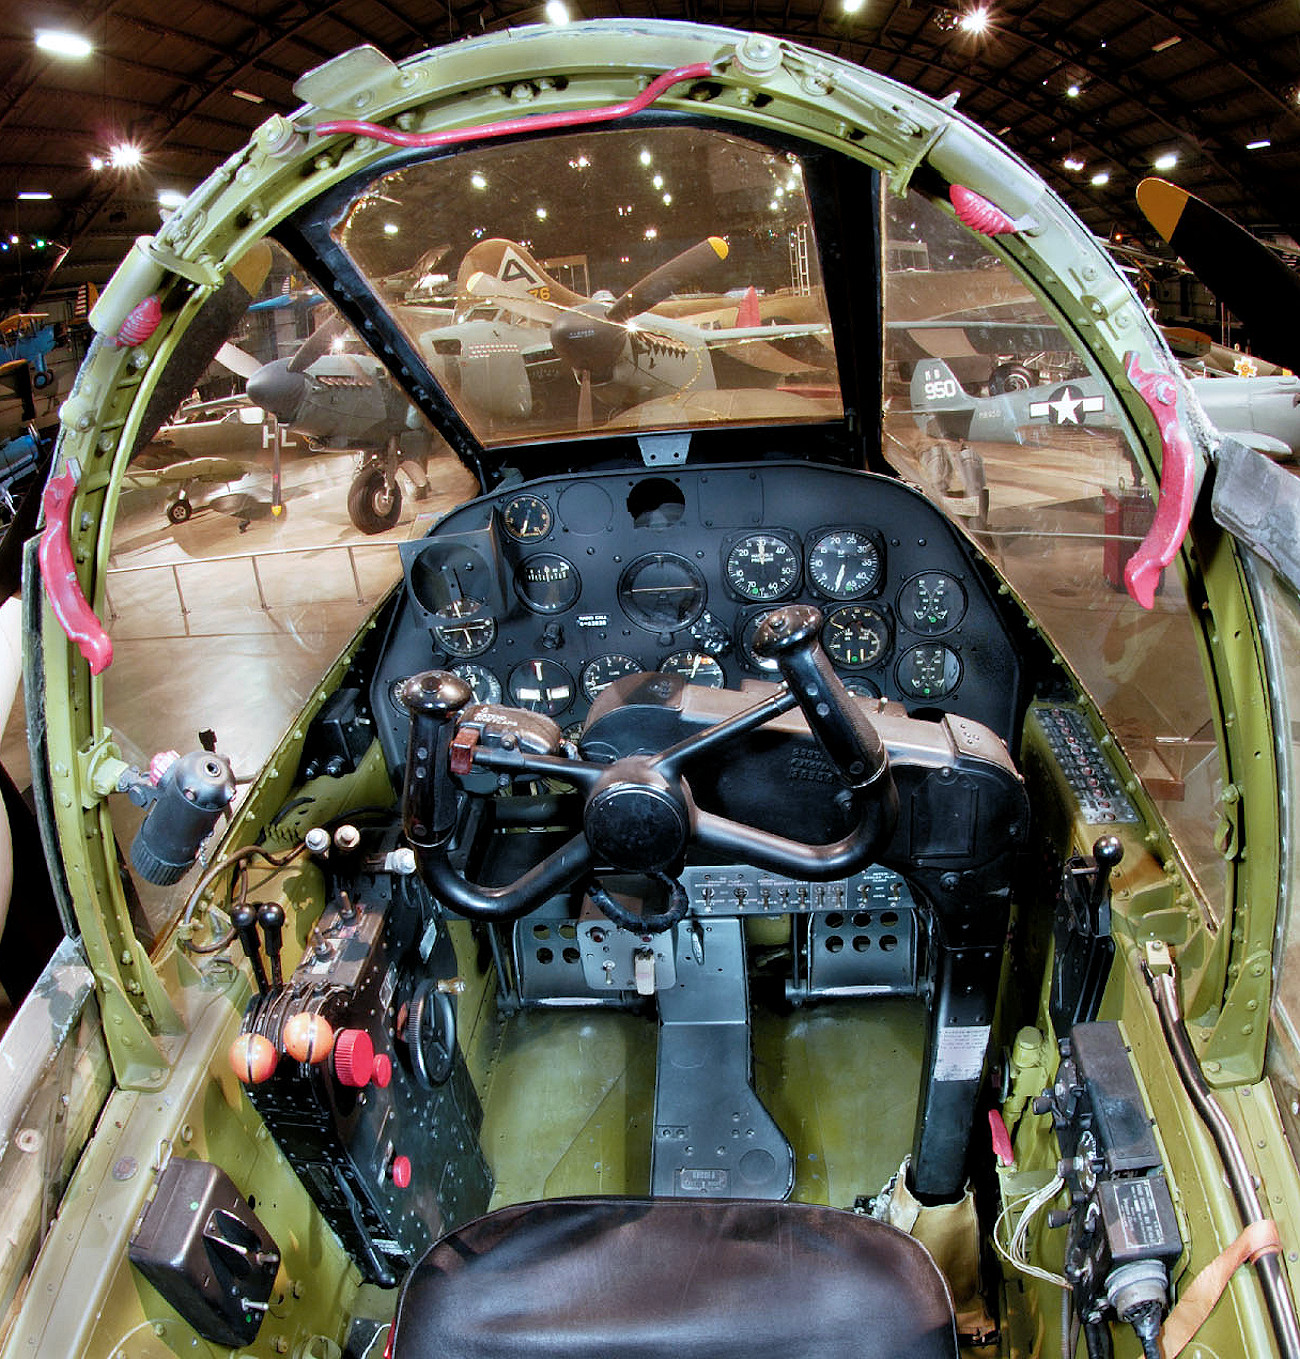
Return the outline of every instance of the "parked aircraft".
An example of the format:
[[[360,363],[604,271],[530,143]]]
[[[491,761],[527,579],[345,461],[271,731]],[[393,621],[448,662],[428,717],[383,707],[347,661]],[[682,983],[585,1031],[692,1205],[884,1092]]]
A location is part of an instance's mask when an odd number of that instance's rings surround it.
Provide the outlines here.
[[[15,313],[0,321],[0,350],[6,362],[25,361],[32,369],[32,385],[36,391],[42,391],[54,381],[54,375],[48,368],[47,355],[68,343],[67,327],[61,323],[39,324],[49,319],[47,313]]]
[[[1021,444],[1027,429],[1052,426],[1062,429],[1115,428],[1119,417],[1117,404],[1103,383],[1086,376],[985,397],[968,394],[943,360],[927,360],[917,363],[910,386],[912,408],[919,423],[946,438]],[[1278,458],[1289,459],[1300,455],[1300,379],[1293,376],[1265,377],[1223,376],[1190,379],[1190,384],[1208,418],[1222,432],[1246,446]]]
[[[1300,478],[1209,430],[1127,278],[1039,176],[953,107],[845,60],[764,34],[632,18],[486,33],[394,64],[370,47],[332,58],[171,216],[166,248],[144,241],[99,298],[96,342],[62,420],[43,533],[23,590],[32,787],[64,942],[0,1044],[0,1151],[8,1214],[0,1246],[0,1359],[34,1356],[563,1359],[914,1359],[1300,1355],[1292,1285],[1300,1275],[1300,1011],[1293,909],[1300,873]],[[267,377],[295,413],[330,390],[400,440],[377,366],[442,436],[429,461],[464,482],[421,536],[362,555],[334,515],[296,516],[291,606],[255,583],[291,553],[215,555],[205,615],[176,612],[181,564],[145,566],[131,617],[112,530],[131,459],[255,301],[249,241],[271,232],[347,311],[376,357],[334,353],[328,330]],[[884,214],[893,209],[932,242],[1041,298],[1026,322],[1086,316],[1064,341],[1092,383],[1008,396],[1073,430],[1125,403],[1139,417],[989,463],[990,531],[977,533],[915,484],[909,415],[883,409],[907,315],[891,313]],[[717,228],[719,208],[757,294],[806,287],[802,326],[824,372],[800,388],[740,362],[731,387],[683,383],[678,351],[715,362],[707,337],[679,337],[634,293],[560,305],[490,283],[469,323],[500,327],[501,359],[434,348],[459,334],[383,290],[423,242],[537,239],[537,256],[579,258],[594,279],[654,271]],[[552,347],[566,393],[523,419],[528,331]],[[1142,486],[1155,503],[1139,536],[1109,521],[1108,492]],[[316,598],[331,559],[345,575],[344,602]],[[158,328],[112,342],[151,298]],[[935,423],[1000,410],[970,397]]]

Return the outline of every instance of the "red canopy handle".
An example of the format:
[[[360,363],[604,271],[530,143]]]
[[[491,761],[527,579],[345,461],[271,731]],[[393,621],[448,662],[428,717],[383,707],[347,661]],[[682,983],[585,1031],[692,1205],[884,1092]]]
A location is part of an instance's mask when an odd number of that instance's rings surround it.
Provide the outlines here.
[[[72,501],[77,481],[70,467],[61,474],[51,478],[46,486],[43,499],[45,523],[38,550],[38,559],[47,597],[56,617],[69,639],[77,644],[93,675],[101,674],[112,661],[113,651],[112,641],[85,598],[75,571],[69,532]]]
[[[1142,608],[1151,609],[1161,573],[1176,555],[1190,524],[1194,487],[1194,459],[1190,440],[1177,417],[1175,377],[1165,371],[1145,371],[1139,365],[1136,353],[1130,351],[1125,359],[1128,378],[1154,415],[1161,434],[1162,448],[1161,482],[1157,510],[1147,534],[1125,567],[1124,578],[1129,594]]]

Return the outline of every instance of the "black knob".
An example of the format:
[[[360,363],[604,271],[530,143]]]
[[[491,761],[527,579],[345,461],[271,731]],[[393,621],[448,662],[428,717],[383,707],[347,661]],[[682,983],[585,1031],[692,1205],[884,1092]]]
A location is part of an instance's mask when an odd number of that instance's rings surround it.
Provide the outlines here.
[[[264,903],[257,909],[257,917],[265,938],[267,954],[271,965],[271,980],[275,987],[281,986],[283,981],[281,963],[282,932],[285,921],[284,908],[277,903]]]
[[[775,659],[783,677],[823,749],[849,786],[861,790],[879,780],[881,790],[889,784],[888,757],[878,733],[843,687],[818,639],[823,615],[811,605],[787,605],[767,615],[754,633],[753,648],[760,655]]]
[[[1122,860],[1124,849],[1122,841],[1114,833],[1100,836],[1093,846],[1093,858],[1096,866],[1091,895],[1091,905],[1094,915],[1099,912],[1108,894],[1110,878],[1114,869]]]
[[[422,716],[444,718],[457,712],[472,700],[472,691],[469,685],[459,677],[447,671],[427,671],[412,676],[403,682],[398,689],[397,697],[412,717]]]
[[[403,794],[403,828],[412,845],[427,849],[441,848],[449,840],[455,825],[456,799],[447,758],[458,712],[471,700],[472,690],[462,679],[446,671],[428,671],[411,677],[400,686],[397,695],[411,716]]]
[[[260,994],[266,994],[268,987],[267,980],[260,953],[260,942],[257,930],[258,909],[250,903],[241,903],[232,910],[231,921],[246,955],[252,967],[257,988]]]

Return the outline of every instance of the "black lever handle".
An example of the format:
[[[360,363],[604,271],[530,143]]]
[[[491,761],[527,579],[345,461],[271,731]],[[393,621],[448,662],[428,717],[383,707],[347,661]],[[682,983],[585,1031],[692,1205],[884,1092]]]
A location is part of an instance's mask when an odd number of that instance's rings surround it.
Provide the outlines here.
[[[271,978],[273,986],[280,987],[283,981],[281,964],[282,932],[285,921],[285,913],[283,907],[277,903],[264,903],[258,907],[257,918],[265,937],[266,949],[271,968]]]
[[[1122,860],[1124,849],[1122,841],[1115,834],[1107,834],[1098,838],[1093,847],[1093,856],[1095,864],[1095,873],[1090,894],[1091,919],[1097,920],[1108,893],[1111,874]]]
[[[419,849],[439,849],[449,841],[455,824],[455,791],[449,771],[449,749],[458,713],[472,698],[472,690],[457,676],[445,671],[427,671],[408,678],[398,690],[398,698],[411,717],[403,792],[403,829],[408,840]]]
[[[249,903],[241,903],[232,910],[231,922],[237,933],[244,951],[250,962],[259,994],[265,995],[269,988],[260,953],[260,941],[257,929],[257,908]]]
[[[887,777],[889,757],[878,734],[843,687],[818,639],[822,621],[821,611],[810,605],[787,605],[766,615],[753,637],[754,652],[776,661],[782,676],[821,745],[842,776],[855,789],[864,789],[883,776]]]

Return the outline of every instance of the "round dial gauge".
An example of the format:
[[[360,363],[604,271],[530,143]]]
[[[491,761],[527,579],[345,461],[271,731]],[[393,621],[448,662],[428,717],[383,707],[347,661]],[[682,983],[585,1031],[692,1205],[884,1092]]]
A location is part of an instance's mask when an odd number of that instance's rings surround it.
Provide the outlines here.
[[[750,667],[769,675],[777,675],[779,667],[775,658],[757,656],[753,648],[753,640],[759,626],[771,611],[764,609],[753,613],[746,618],[742,626],[740,638],[740,649],[746,664]]]
[[[830,598],[847,599],[862,595],[873,589],[880,578],[882,563],[880,550],[870,536],[858,530],[844,529],[826,533],[819,538],[808,554],[807,569],[810,580],[817,589]]]
[[[532,658],[514,667],[509,676],[507,687],[510,701],[520,708],[554,717],[569,707],[574,698],[574,682],[567,669],[556,661],[544,658]]]
[[[651,631],[672,632],[688,626],[700,616],[706,599],[706,586],[702,573],[684,558],[672,554],[654,553],[639,557],[626,568],[619,582],[618,597],[623,610],[634,623]]]
[[[680,676],[690,683],[712,688],[725,688],[725,676],[722,666],[713,656],[703,652],[683,650],[671,653],[660,662],[658,669],[661,673]]]
[[[451,667],[451,672],[466,682],[471,690],[473,703],[500,703],[503,697],[503,687],[495,674],[484,666],[472,663],[461,663]]]
[[[594,659],[586,664],[581,673],[580,679],[582,690],[588,700],[594,701],[598,694],[619,678],[644,671],[644,666],[634,658],[621,654],[608,654]]]
[[[697,650],[714,657],[721,657],[731,650],[732,640],[729,628],[716,618],[711,611],[705,610],[689,629],[689,635]]]
[[[956,578],[946,572],[930,571],[911,577],[900,589],[897,602],[900,623],[914,633],[931,636],[944,633],[957,626],[966,612],[967,602],[964,588]]]
[[[526,559],[516,568],[514,580],[516,593],[528,607],[538,613],[551,614],[561,612],[570,607],[578,598],[581,587],[580,577],[571,562],[557,554],[541,553]]]
[[[790,591],[796,585],[799,575],[799,560],[797,552],[786,539],[768,534],[750,534],[734,544],[726,556],[725,577],[730,588],[742,599],[758,601],[776,600]]]
[[[889,622],[879,610],[867,605],[847,605],[830,612],[823,625],[822,642],[827,654],[836,665],[848,668],[861,668],[873,665],[882,659],[890,644]]]
[[[881,694],[879,688],[870,681],[860,677],[848,676],[842,681],[846,690],[852,695],[873,698],[879,698]]]
[[[448,603],[433,616],[433,635],[436,643],[444,650],[453,655],[468,657],[481,653],[491,646],[496,637],[496,623],[490,614],[485,613],[486,604],[468,596],[463,596]]]
[[[937,699],[950,694],[960,682],[962,671],[960,659],[950,648],[942,645],[925,644],[912,647],[901,656],[898,662],[896,676],[900,691],[907,699]]]
[[[532,493],[519,493],[507,500],[501,509],[501,521],[506,532],[513,540],[525,542],[538,540],[550,533],[554,523],[552,511],[545,501]]]

